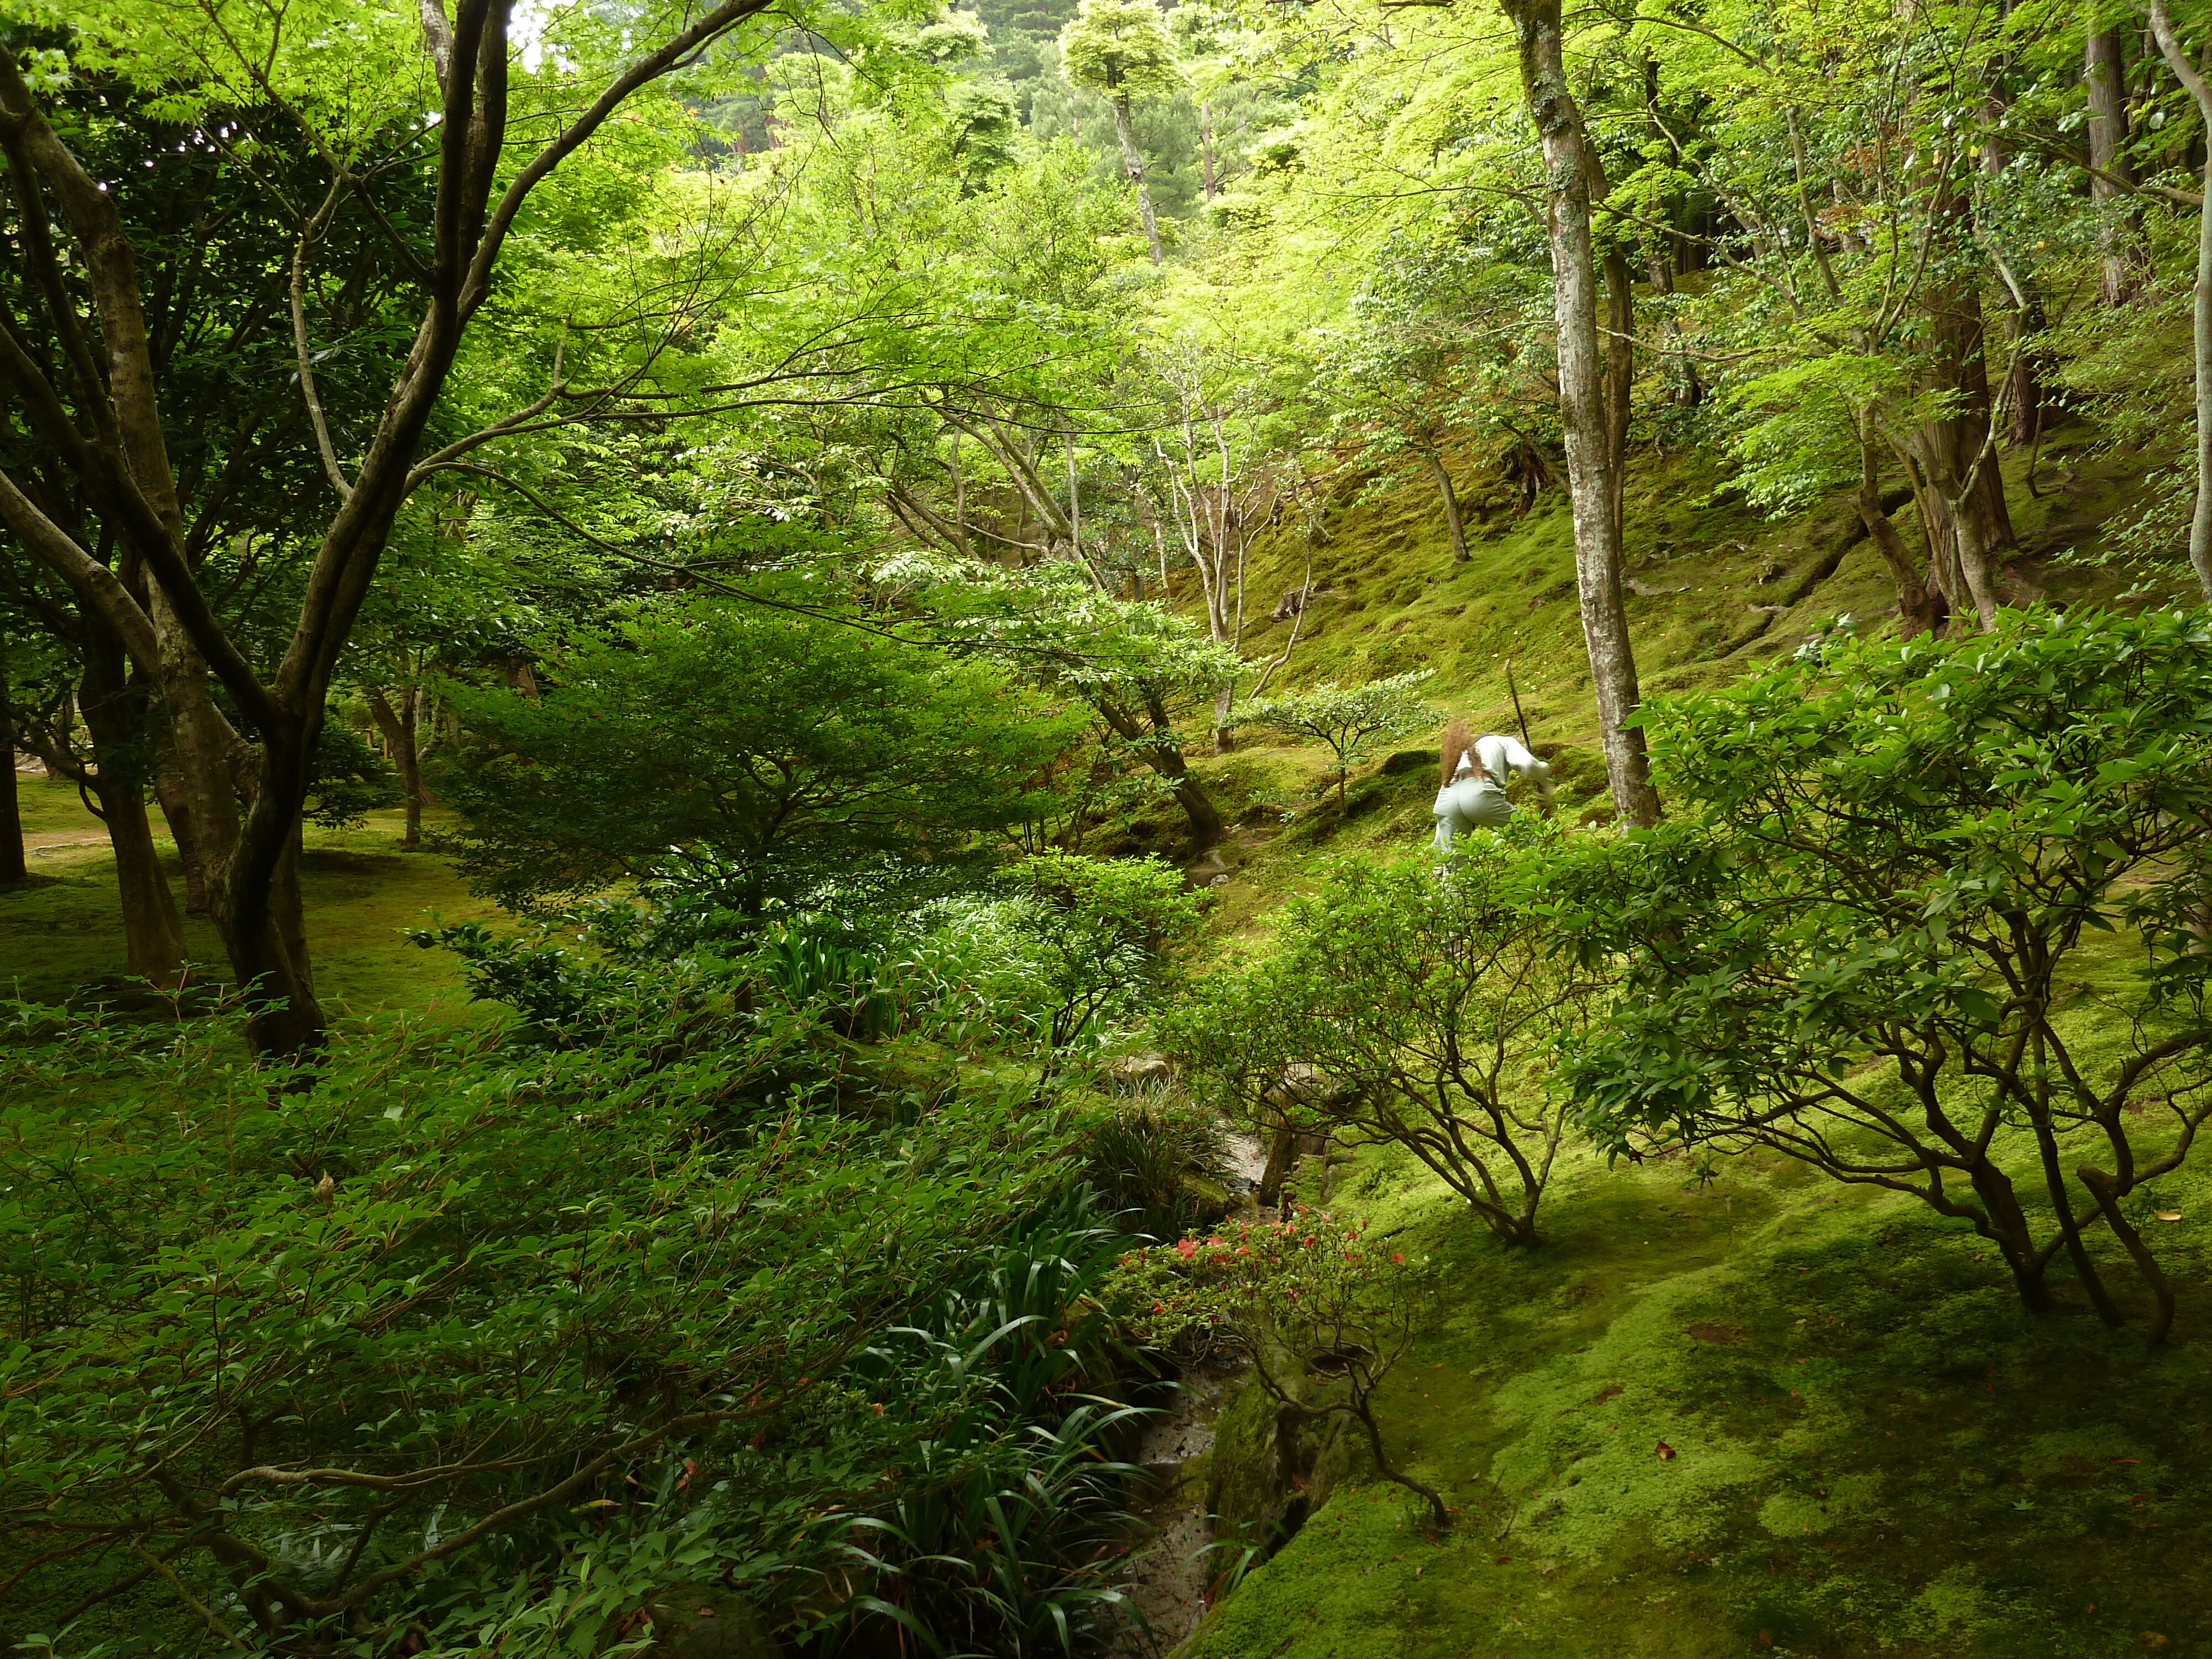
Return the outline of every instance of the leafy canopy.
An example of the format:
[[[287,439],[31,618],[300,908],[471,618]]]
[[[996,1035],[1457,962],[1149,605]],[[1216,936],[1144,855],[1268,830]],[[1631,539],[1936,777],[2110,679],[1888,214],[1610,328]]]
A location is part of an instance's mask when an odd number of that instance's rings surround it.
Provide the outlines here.
[[[472,826],[460,844],[463,866],[480,885],[509,900],[594,888],[683,850],[713,849],[749,872],[754,909],[805,865],[892,850],[929,860],[954,854],[974,835],[1006,828],[1038,810],[1030,781],[1072,737],[1071,723],[986,661],[957,659],[845,623],[713,599],[649,613],[611,633],[547,644],[541,698],[455,684],[449,693],[475,736],[473,764],[448,773],[446,787]]]
[[[1182,88],[1186,80],[1176,60],[1175,49],[1158,8],[1148,0],[1084,0],[1079,14],[1061,32],[1062,74],[1073,85],[1098,91],[1120,100],[1165,97]]]

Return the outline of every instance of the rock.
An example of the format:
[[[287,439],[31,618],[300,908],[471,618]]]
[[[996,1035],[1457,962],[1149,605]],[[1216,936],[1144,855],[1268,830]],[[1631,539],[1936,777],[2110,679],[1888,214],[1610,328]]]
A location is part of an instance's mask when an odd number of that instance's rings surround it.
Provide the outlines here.
[[[1173,1063],[1158,1052],[1119,1056],[1109,1062],[1106,1069],[1109,1080],[1115,1087],[1131,1092],[1166,1086],[1175,1080]]]
[[[648,1654],[666,1659],[784,1659],[784,1649],[763,1627],[751,1609],[719,1589],[667,1598],[647,1609],[655,1636]]]
[[[1275,621],[1286,621],[1301,613],[1311,599],[1328,596],[1331,591],[1309,585],[1285,590],[1269,619]]]
[[[1639,597],[1652,598],[1669,596],[1691,591],[1688,586],[1663,586],[1650,583],[1632,576],[1626,579],[1626,584],[1631,592]]]

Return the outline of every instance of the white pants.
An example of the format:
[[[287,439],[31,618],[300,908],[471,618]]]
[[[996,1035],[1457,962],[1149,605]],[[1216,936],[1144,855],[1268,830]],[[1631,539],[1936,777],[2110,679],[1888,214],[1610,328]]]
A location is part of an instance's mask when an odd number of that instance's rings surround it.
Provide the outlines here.
[[[1478,827],[1494,827],[1505,822],[1513,810],[1502,787],[1498,782],[1467,773],[1440,791],[1431,809],[1437,821],[1435,842],[1437,852],[1449,854],[1457,836]]]

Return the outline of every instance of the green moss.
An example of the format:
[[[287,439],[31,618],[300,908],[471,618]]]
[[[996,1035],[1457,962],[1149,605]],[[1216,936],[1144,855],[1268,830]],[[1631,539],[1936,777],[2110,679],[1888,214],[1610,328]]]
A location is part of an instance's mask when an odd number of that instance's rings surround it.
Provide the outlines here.
[[[400,814],[371,813],[363,825],[346,830],[307,829],[301,878],[318,992],[334,1015],[368,1015],[392,1009],[429,1010],[435,1018],[481,1018],[489,1011],[469,1006],[455,957],[411,946],[399,930],[422,923],[434,909],[448,921],[495,918],[496,908],[471,896],[443,858],[399,850]],[[28,1000],[61,1000],[88,987],[116,987],[127,966],[117,917],[113,862],[100,822],[83,811],[73,787],[26,777],[21,792],[34,882],[0,897],[0,947],[5,947],[3,985]],[[225,959],[219,938],[204,917],[184,919],[191,958],[220,975]],[[178,903],[184,902],[184,883],[170,842],[163,836],[157,839]]]

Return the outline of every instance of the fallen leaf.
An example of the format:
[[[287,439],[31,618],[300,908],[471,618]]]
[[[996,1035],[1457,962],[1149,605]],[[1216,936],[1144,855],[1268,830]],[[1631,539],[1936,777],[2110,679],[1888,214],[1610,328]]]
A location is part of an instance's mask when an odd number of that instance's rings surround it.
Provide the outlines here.
[[[1674,1449],[1662,1440],[1656,1443],[1656,1454],[1662,1461],[1673,1460],[1677,1455]]]
[[[2137,1639],[2140,1644],[2148,1649],[2161,1649],[2169,1645],[2169,1638],[2162,1633],[2147,1631],[2142,1633]]]
[[[1686,1334],[1694,1340],[1709,1343],[1730,1345],[1741,1342],[1744,1334],[1740,1327],[1713,1322],[1701,1322],[1687,1327]]]
[[[2129,1501],[2131,1505],[2140,1506],[2150,1499],[2154,1495],[2148,1493],[2139,1493],[2130,1496]]]
[[[1625,1386],[1616,1382],[1609,1384],[1597,1394],[1594,1398],[1593,1403],[1601,1403],[1618,1396],[1625,1392]]]
[[[2165,1222],[2175,1222],[2183,1218],[2183,1212],[2178,1211],[2160,1210],[2154,1210],[2153,1213],[2157,1219]]]
[[[2141,1464],[2142,1459],[2130,1457],[2117,1457],[2109,1460],[2109,1463],[2115,1466],[2136,1466]]]

